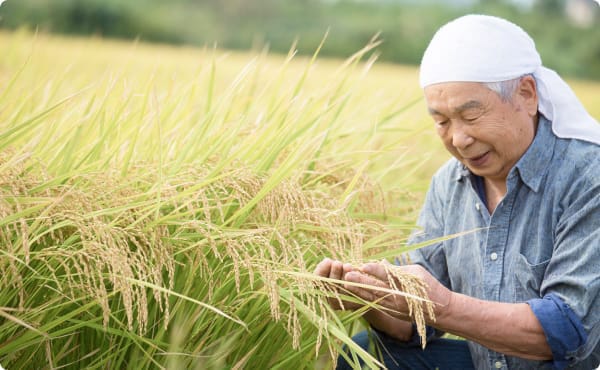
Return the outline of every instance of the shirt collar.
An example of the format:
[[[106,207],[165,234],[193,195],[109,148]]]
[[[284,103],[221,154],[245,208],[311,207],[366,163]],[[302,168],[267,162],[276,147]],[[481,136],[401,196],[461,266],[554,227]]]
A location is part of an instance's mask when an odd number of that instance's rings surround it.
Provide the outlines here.
[[[523,182],[534,191],[538,191],[542,180],[546,173],[548,166],[553,154],[556,137],[552,132],[550,122],[542,115],[540,115],[537,131],[533,141],[530,146],[514,167],[509,173],[508,177],[520,176]],[[461,163],[457,161],[456,181],[462,181],[463,178],[472,176],[471,172]]]
[[[531,145],[510,172],[508,177],[519,175],[524,183],[535,192],[539,190],[542,180],[546,174],[549,163],[553,155],[556,138],[552,131],[551,123],[542,115],[540,115],[537,131],[533,141]]]

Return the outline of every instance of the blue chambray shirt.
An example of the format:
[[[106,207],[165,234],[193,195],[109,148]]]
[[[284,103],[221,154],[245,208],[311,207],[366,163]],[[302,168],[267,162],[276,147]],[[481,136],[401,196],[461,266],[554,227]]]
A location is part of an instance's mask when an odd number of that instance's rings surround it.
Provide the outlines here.
[[[457,159],[451,159],[434,175],[418,223],[423,232],[412,237],[411,244],[465,231],[480,230],[411,252],[411,261],[423,266],[451,290],[480,299],[514,303],[527,301],[541,323],[554,355],[554,361],[534,361],[503,355],[470,341],[469,346],[476,369],[496,368],[527,369],[560,368],[595,369],[600,361],[600,146],[575,139],[560,139],[553,134],[550,122],[541,116],[534,141],[509,174],[507,180],[507,193],[491,216],[477,192],[474,176]]]

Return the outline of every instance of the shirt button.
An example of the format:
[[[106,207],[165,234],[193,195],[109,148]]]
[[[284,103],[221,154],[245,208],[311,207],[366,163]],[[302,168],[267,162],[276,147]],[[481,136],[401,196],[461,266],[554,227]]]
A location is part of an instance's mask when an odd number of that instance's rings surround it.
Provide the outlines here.
[[[478,210],[476,211],[480,211],[481,205],[480,207],[480,203],[476,203],[475,206],[475,208]]]
[[[494,252],[490,254],[490,259],[493,261],[497,260],[498,256],[497,253]],[[496,362],[497,365],[500,362]]]
[[[494,365],[495,367],[495,368],[499,369],[502,368],[502,362],[498,361],[496,361]]]

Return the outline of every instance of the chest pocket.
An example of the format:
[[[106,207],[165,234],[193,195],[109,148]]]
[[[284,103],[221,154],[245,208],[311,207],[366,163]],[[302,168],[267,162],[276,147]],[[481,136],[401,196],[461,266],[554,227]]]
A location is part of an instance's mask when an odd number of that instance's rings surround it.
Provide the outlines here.
[[[535,264],[531,264],[524,255],[518,254],[513,267],[515,282],[515,302],[524,302],[530,299],[537,298],[542,298],[540,295],[540,289],[546,269],[551,259]]]

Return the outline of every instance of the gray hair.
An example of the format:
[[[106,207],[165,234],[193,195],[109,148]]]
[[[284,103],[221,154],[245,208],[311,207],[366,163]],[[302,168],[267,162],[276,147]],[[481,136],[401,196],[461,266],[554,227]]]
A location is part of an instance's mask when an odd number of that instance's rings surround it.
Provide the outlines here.
[[[502,100],[506,102],[511,101],[513,95],[519,85],[521,78],[530,75],[528,74],[512,79],[503,81],[483,83],[484,86],[498,94]]]

